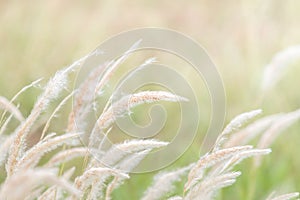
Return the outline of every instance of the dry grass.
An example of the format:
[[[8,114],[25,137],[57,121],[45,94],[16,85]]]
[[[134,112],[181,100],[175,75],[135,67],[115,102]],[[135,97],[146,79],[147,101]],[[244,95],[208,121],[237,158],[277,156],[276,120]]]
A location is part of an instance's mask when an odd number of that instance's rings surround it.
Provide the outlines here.
[[[107,133],[117,118],[130,114],[132,108],[138,105],[160,101],[179,102],[188,99],[163,91],[145,91],[128,95],[113,103],[109,100],[102,113],[94,124],[94,128],[89,132],[84,122],[86,114],[90,112],[94,94],[101,96],[103,87],[110,79],[121,62],[129,56],[128,51],[119,59],[102,65],[89,75],[78,89],[70,92],[57,106],[45,124],[39,141],[31,147],[27,147],[27,140],[32,131],[33,126],[38,123],[42,113],[47,112],[50,105],[53,101],[60,97],[64,89],[68,87],[68,77],[82,62],[95,54],[95,52],[84,57],[70,66],[57,72],[47,83],[29,115],[25,118],[14,103],[19,93],[10,101],[3,97],[0,98],[1,109],[5,110],[1,120],[2,127],[1,132],[2,136],[0,152],[1,156],[1,164],[5,164],[6,174],[5,180],[1,184],[0,195],[2,199],[73,199],[111,199],[113,191],[130,178],[130,173],[143,159],[149,153],[154,149],[166,146],[167,142],[149,139],[145,140],[131,140],[111,146],[107,151],[102,148],[106,138]],[[222,188],[233,185],[242,172],[235,170],[235,166],[247,158],[256,157],[256,168],[260,163],[261,156],[271,153],[270,145],[279,134],[299,119],[299,110],[285,114],[273,115],[254,120],[263,111],[255,110],[237,116],[228,124],[217,139],[213,148],[194,163],[170,172],[163,172],[154,177],[153,183],[144,194],[143,200],[151,200],[167,198],[169,193],[176,188],[173,183],[182,181],[182,177],[187,175],[188,179],[185,183],[183,194],[178,194],[168,199],[213,199]],[[74,94],[74,105],[70,115],[65,133],[60,135],[48,131],[50,122],[67,101]],[[73,175],[75,168],[66,171],[63,166],[75,157],[85,157],[81,174]],[[10,134],[3,134],[6,130],[8,123],[14,117],[20,122]],[[300,193],[292,193],[275,197],[269,196],[268,199],[290,199],[298,197]],[[65,146],[61,151],[56,151],[51,158],[44,162],[40,162],[43,157],[60,146]],[[83,135],[89,137],[88,148],[83,145],[80,139]],[[259,141],[257,145],[246,145],[255,138]],[[34,86],[38,82],[34,82],[20,91],[24,92],[28,87]],[[84,124],[77,126],[78,121]],[[135,49],[136,44],[130,50]]]

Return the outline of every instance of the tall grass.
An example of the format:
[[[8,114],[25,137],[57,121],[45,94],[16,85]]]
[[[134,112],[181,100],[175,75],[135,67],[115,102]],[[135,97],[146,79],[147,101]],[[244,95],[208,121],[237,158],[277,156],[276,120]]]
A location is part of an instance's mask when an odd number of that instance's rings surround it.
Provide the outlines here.
[[[187,99],[165,91],[145,91],[124,96],[114,103],[109,101],[96,121],[92,130],[88,129],[85,122],[87,113],[92,111],[94,95],[102,95],[104,86],[109,82],[119,64],[129,56],[125,53],[120,59],[105,63],[93,71],[79,87],[65,96],[56,107],[43,127],[39,141],[32,146],[28,145],[28,139],[43,113],[48,112],[50,104],[60,97],[68,86],[68,76],[74,72],[83,61],[93,54],[86,56],[68,67],[57,72],[48,82],[33,107],[30,114],[26,118],[14,103],[17,97],[10,100],[0,96],[0,108],[5,111],[1,119],[1,135],[0,160],[6,171],[5,180],[1,183],[0,194],[1,199],[104,199],[108,200],[112,198],[112,193],[122,184],[126,184],[127,179],[131,176],[130,172],[153,150],[167,146],[168,142],[151,139],[129,140],[119,144],[114,144],[107,151],[103,147],[106,137],[117,118],[130,114],[132,108],[138,105],[164,101],[172,102],[187,101]],[[223,188],[233,185],[242,174],[247,172],[237,170],[236,166],[247,158],[255,157],[254,164],[249,168],[258,168],[261,163],[261,158],[271,153],[270,145],[278,135],[300,118],[299,110],[291,112],[257,118],[263,111],[255,110],[237,116],[227,125],[217,139],[212,149],[189,165],[172,171],[161,172],[153,178],[153,182],[140,198],[144,200],[167,199],[214,199]],[[71,96],[74,96],[74,105],[67,119],[61,119],[69,122],[63,134],[49,132],[49,124]],[[65,165],[76,157],[82,157],[80,173],[74,173],[75,168],[65,169]],[[276,197],[272,194],[266,199],[271,200],[299,198],[299,193],[290,193]],[[176,191],[176,183],[184,181],[184,177],[188,177],[184,184],[183,193],[178,193],[174,196],[170,196],[171,191]],[[7,128],[13,117],[19,122],[15,127],[10,127],[13,131]],[[21,92],[37,84],[33,83],[21,89]],[[89,141],[85,144],[81,141],[85,138]],[[53,151],[62,146],[65,147],[57,151]],[[46,155],[51,155],[50,159],[45,159]],[[267,76],[268,81],[273,77]]]

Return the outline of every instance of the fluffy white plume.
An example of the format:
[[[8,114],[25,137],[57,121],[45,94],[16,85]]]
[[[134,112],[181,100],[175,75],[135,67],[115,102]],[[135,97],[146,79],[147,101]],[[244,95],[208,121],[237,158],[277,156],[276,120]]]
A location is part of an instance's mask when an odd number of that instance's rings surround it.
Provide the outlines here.
[[[2,187],[0,193],[1,198],[6,199],[22,200],[26,196],[35,188],[38,186],[43,185],[56,185],[63,188],[70,193],[76,196],[78,196],[80,192],[69,183],[65,179],[57,177],[57,176],[56,172],[50,169],[44,168],[46,169],[23,170],[19,171],[9,178]]]
[[[107,151],[103,157],[100,162],[107,166],[113,166],[116,164],[127,155],[134,153],[137,153],[146,150],[151,150],[155,148],[159,148],[168,145],[168,144],[169,143],[155,140],[149,140],[130,140],[120,144],[114,145],[111,149]]]
[[[265,200],[291,200],[299,197],[299,193],[297,192],[293,193],[284,194],[276,197],[272,197],[274,196],[274,193],[273,193]]]
[[[220,189],[231,185],[235,182],[237,177],[241,175],[241,172],[230,172],[228,173],[219,175],[215,177],[210,177],[205,179],[199,183],[188,192],[185,198],[185,199],[190,200],[199,199],[208,200],[212,199],[213,196],[216,191]]]
[[[193,164],[186,167],[176,170],[169,172],[165,172],[157,174],[154,178],[153,183],[147,190],[142,198],[142,200],[157,200],[161,199],[164,195],[173,190],[174,188],[173,184],[178,181],[180,181],[182,176],[186,174],[191,168],[193,165]]]
[[[271,61],[265,68],[264,75],[263,73],[262,88],[263,90],[267,90],[274,86],[282,77],[288,67],[296,61],[300,60],[300,45],[295,45],[297,46],[291,46],[279,52],[273,57]]]
[[[227,138],[229,134],[235,131],[236,131],[246,123],[251,120],[257,116],[262,113],[262,110],[258,109],[260,110],[255,110],[241,114],[237,116],[227,125],[223,131],[218,137],[215,143],[215,145],[212,151],[217,151]]]
[[[185,185],[185,191],[187,191],[191,189],[198,181],[202,179],[204,174],[205,170],[206,169],[220,162],[230,158],[235,155],[247,150],[252,149],[252,146],[237,146],[239,147],[235,147],[224,149],[219,150],[210,154],[208,154],[200,158],[200,159],[196,164],[191,170],[188,176],[188,180],[186,184]]]

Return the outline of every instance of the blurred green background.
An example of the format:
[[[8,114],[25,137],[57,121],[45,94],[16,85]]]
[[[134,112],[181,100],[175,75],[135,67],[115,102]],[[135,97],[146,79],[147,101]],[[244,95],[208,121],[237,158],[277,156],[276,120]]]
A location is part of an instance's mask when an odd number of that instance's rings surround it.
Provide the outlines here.
[[[10,98],[26,84],[41,77],[48,78],[58,70],[84,55],[93,50],[104,40],[117,33],[135,28],[147,26],[169,28],[183,33],[195,39],[204,47],[218,68],[223,79],[227,96],[227,121],[237,114],[256,108],[262,108],[265,114],[291,111],[300,107],[299,77],[300,67],[293,67],[278,85],[266,94],[261,94],[260,87],[263,67],[270,62],[275,53],[291,45],[300,44],[300,1],[292,0],[269,0],[261,1],[257,0],[227,1],[210,0],[204,1],[176,1],[155,0],[127,1],[123,0],[103,1],[90,0],[84,1],[72,0],[32,1],[0,0],[0,95]],[[261,197],[275,189],[286,192],[300,189],[299,155],[300,149],[299,123],[283,133],[273,146],[273,153],[265,158],[265,162],[256,174],[257,178],[253,178],[253,172],[249,172],[249,161],[241,165],[243,174],[234,186],[224,190],[218,198],[223,199],[257,199]],[[116,199],[135,199],[140,196],[151,180],[149,175],[136,175],[127,185],[120,188],[115,194]],[[20,97],[21,109],[26,115],[30,110],[38,93],[33,90]],[[199,154],[197,145],[194,145],[185,158],[178,160],[180,166],[196,160]],[[264,95],[263,101],[258,100]],[[195,143],[202,144],[196,139]]]

